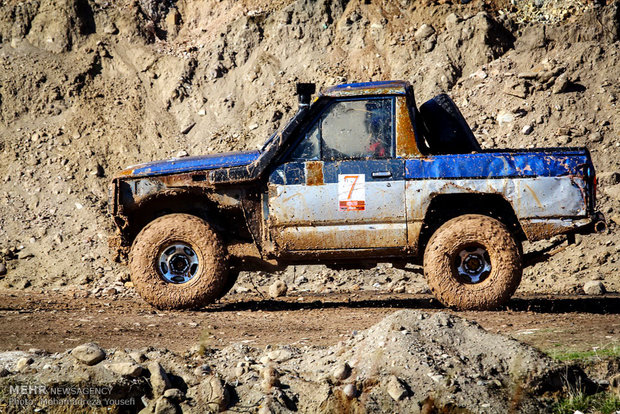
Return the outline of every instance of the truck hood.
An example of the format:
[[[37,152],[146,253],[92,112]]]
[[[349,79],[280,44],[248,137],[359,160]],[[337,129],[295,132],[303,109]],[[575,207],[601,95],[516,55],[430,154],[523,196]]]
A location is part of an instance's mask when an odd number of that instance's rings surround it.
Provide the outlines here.
[[[260,155],[260,151],[253,151],[232,152],[179,158],[174,158],[131,166],[120,172],[118,176],[125,177],[135,177],[152,176],[172,174],[204,170],[209,170],[221,168],[243,166],[248,165],[255,161]]]

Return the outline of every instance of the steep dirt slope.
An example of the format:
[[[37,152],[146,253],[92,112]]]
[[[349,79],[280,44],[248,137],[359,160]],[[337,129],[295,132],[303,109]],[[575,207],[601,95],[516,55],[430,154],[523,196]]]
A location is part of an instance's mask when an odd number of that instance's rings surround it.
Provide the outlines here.
[[[255,148],[297,107],[293,93],[296,81],[315,81],[321,86],[351,81],[405,79],[414,83],[419,103],[442,91],[451,92],[485,147],[535,147],[561,145],[588,145],[601,177],[600,191],[602,210],[619,222],[618,81],[618,2],[601,5],[591,3],[543,1],[502,2],[474,1],[465,5],[431,1],[228,1],[184,0],[174,2],[82,0],[0,1],[0,262],[5,262],[9,272],[0,278],[0,287],[17,288],[118,286],[108,294],[124,290],[126,268],[111,261],[106,238],[113,230],[106,213],[108,179],[125,165],[177,155]],[[610,235],[579,238],[580,243],[527,271],[521,291],[575,291],[589,278],[603,278],[608,290],[620,290],[617,259],[620,245],[613,222]],[[376,288],[425,290],[423,283],[410,281],[402,271],[385,267],[369,272],[333,272],[323,268],[307,273],[310,288],[322,286],[327,278],[335,289]],[[295,269],[279,276],[295,281]],[[254,275],[260,285],[269,279],[264,275]]]

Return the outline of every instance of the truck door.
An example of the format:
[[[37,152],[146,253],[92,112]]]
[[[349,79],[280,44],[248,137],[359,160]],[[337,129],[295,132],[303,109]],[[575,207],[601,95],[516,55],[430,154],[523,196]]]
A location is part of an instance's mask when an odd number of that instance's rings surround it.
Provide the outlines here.
[[[406,246],[404,159],[395,158],[395,98],[391,97],[336,100],[326,107],[309,127],[283,163],[270,174],[268,188],[268,227],[271,238],[280,250],[291,252],[379,248],[402,248]]]

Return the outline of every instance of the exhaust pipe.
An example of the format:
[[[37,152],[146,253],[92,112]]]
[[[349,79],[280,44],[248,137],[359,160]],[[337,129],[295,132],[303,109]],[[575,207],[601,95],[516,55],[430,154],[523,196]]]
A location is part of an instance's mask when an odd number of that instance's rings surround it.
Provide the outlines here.
[[[601,233],[606,231],[607,229],[607,224],[605,218],[601,212],[596,212],[594,216],[593,223],[593,228],[595,232]]]
[[[599,220],[594,223],[594,228],[595,232],[602,233],[606,231],[607,229],[607,225],[605,221],[603,220]]]
[[[299,109],[306,108],[310,105],[311,97],[316,91],[316,84],[312,83],[297,83],[297,93],[299,101]]]

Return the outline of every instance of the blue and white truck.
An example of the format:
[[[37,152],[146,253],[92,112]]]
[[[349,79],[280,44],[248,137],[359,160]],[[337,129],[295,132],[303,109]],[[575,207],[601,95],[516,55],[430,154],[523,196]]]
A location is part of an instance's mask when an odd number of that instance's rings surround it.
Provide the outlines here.
[[[110,188],[110,210],[118,229],[117,244],[120,259],[128,256],[131,277],[140,296],[157,308],[197,308],[217,300],[233,286],[239,271],[306,263],[343,267],[367,267],[382,262],[423,264],[429,287],[442,304],[459,309],[494,309],[506,303],[520,284],[523,265],[522,242],[604,230],[606,221],[596,209],[596,177],[589,151],[583,147],[522,150],[483,150],[455,105],[447,95],[439,95],[417,108],[411,84],[401,81],[344,84],[326,89],[313,100],[314,84],[298,84],[299,110],[285,126],[273,134],[260,150],[178,158],[132,166],[113,179]]]

